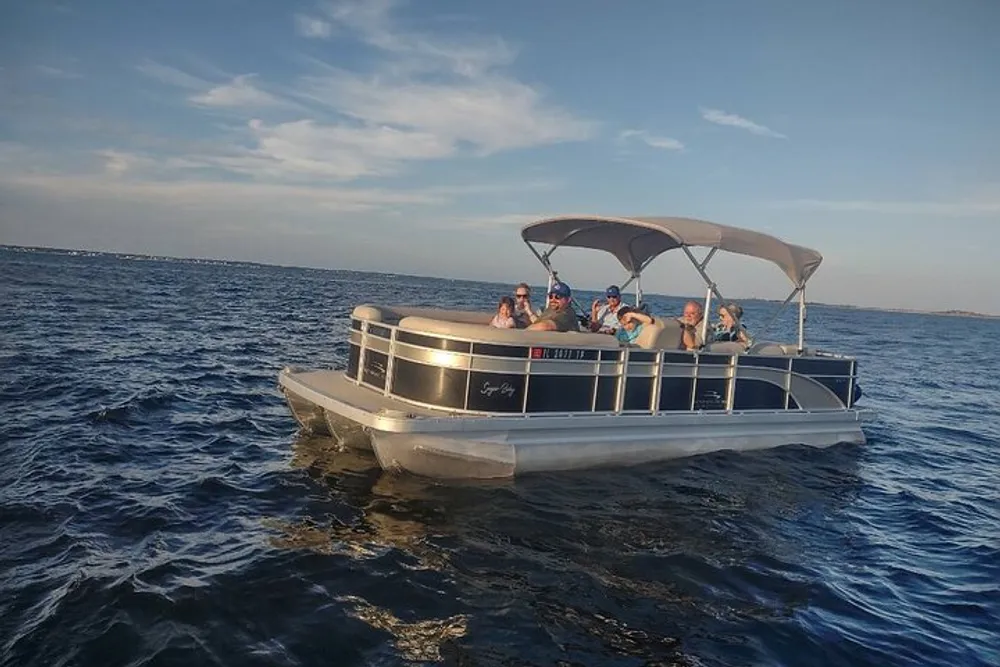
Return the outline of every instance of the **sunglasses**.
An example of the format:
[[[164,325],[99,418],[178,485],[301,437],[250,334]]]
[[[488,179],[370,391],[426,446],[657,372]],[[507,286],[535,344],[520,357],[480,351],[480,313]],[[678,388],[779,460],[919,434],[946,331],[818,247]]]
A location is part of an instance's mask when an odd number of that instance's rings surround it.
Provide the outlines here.
[[[569,298],[567,297],[563,297],[555,293],[551,293],[547,295],[549,299],[556,299]]]
[[[518,298],[529,298],[530,296],[530,294],[515,294],[515,297]]]

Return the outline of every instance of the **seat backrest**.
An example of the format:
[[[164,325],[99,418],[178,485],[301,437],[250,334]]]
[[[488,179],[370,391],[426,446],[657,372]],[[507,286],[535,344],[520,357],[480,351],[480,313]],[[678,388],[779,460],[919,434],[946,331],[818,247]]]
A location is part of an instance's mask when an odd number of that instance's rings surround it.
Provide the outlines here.
[[[682,348],[682,330],[680,322],[673,318],[667,318],[657,317],[652,324],[644,325],[642,330],[635,342],[636,346],[646,349],[664,349],[673,350]]]
[[[658,318],[649,324],[644,324],[633,344],[637,347],[645,349],[654,349],[657,338],[663,327],[663,322]]]
[[[702,350],[702,352],[718,354],[727,354],[732,355],[745,353],[746,349],[743,343],[732,341],[720,341],[707,344]]]
[[[762,356],[787,356],[785,348],[782,344],[771,341],[761,341],[753,344],[748,351],[748,354]]]

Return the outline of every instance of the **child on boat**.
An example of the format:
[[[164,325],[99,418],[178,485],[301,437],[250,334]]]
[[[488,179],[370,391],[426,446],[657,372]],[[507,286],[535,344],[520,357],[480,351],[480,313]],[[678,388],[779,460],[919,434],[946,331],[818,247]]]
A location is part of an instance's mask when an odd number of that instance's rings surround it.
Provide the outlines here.
[[[645,313],[640,310],[631,308],[627,306],[622,306],[617,312],[620,327],[616,330],[615,335],[618,341],[625,345],[629,345],[633,344],[640,334],[644,325],[650,324],[654,321],[652,316]]]
[[[503,296],[499,301],[496,314],[490,322],[490,326],[496,328],[516,328],[516,322],[514,317],[515,307],[513,299],[509,296]]]

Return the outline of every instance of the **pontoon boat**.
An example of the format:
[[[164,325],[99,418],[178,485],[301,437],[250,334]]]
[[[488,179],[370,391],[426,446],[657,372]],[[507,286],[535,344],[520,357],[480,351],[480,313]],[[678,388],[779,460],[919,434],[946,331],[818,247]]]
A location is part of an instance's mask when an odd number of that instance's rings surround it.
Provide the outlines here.
[[[705,315],[724,299],[706,269],[718,250],[770,260],[784,271],[794,287],[778,311],[797,297],[799,309],[797,342],[759,341],[748,347],[741,343],[711,343],[696,352],[683,349],[681,322],[658,313],[632,346],[624,347],[607,334],[499,329],[487,326],[493,313],[365,304],[353,308],[346,368],[337,370],[282,370],[278,382],[295,417],[304,430],[330,435],[346,447],[373,450],[382,468],[441,478],[496,478],[522,473],[636,464],[727,449],[748,450],[798,443],[821,447],[841,443],[865,443],[862,422],[872,414],[854,404],[860,396],[855,359],[812,349],[805,345],[805,285],[823,260],[820,253],[759,232],[687,218],[625,218],[594,216],[560,216],[527,224],[520,236],[546,269],[551,285],[557,274],[551,263],[553,252],[566,245],[609,252],[623,265],[640,303],[642,271],[664,251],[680,250],[706,282]],[[700,260],[692,250],[708,248]]]

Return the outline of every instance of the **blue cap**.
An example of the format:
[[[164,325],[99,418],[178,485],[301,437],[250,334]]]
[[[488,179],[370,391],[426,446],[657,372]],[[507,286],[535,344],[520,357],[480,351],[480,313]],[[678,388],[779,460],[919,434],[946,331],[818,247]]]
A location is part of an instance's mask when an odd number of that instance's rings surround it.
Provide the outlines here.
[[[554,294],[561,298],[569,298],[571,295],[571,291],[570,286],[562,282],[556,281],[552,285],[547,294]]]
[[[619,287],[616,285],[611,285],[606,289],[605,294],[606,297],[615,297],[620,298],[621,295]]]

